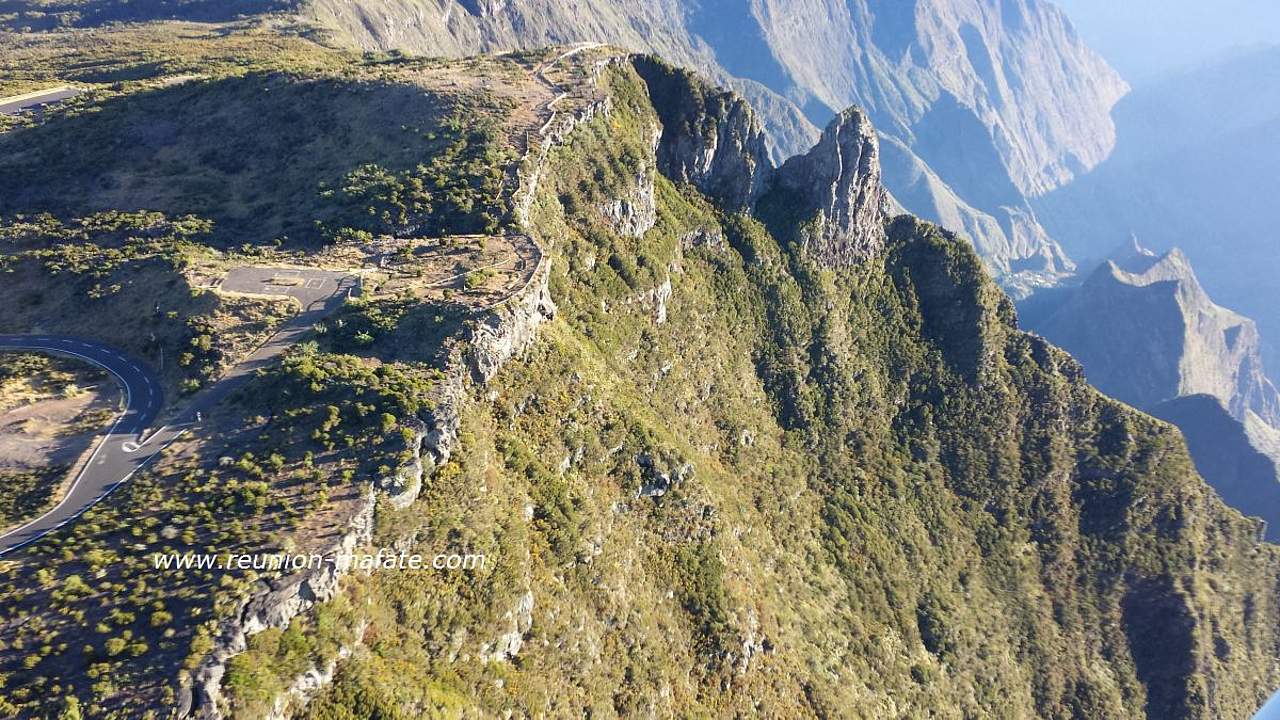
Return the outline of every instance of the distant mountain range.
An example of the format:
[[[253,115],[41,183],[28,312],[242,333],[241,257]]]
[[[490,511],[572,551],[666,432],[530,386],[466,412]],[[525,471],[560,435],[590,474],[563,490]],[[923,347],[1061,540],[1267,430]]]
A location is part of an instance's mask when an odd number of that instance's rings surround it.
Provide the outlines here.
[[[1259,48],[1139,88],[1115,108],[1120,137],[1113,155],[1093,171],[1034,201],[1037,213],[1052,235],[1079,256],[1098,256],[1134,232],[1159,251],[1179,247],[1193,263],[1207,290],[1216,300],[1257,320],[1263,341],[1263,354],[1270,368],[1280,367],[1280,281],[1280,233],[1275,222],[1276,200],[1280,195],[1280,46]]]
[[[1101,263],[1080,286],[1043,294],[1036,302],[1023,303],[1022,321],[1072,353],[1086,367],[1092,381],[1100,390],[1140,408],[1150,408],[1161,402],[1188,395],[1207,394],[1224,401],[1233,416],[1242,421],[1251,413],[1273,426],[1280,426],[1280,394],[1264,373],[1257,325],[1251,320],[1214,303],[1199,282],[1185,254],[1177,248],[1160,256],[1135,242]]]

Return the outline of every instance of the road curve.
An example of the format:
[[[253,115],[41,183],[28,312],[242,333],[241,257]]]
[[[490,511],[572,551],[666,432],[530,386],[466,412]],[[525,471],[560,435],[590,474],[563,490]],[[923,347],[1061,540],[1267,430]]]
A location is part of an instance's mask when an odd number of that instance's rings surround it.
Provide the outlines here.
[[[159,413],[163,403],[161,386],[157,377],[143,364],[107,345],[62,336],[16,336],[0,335],[0,351],[40,351],[75,358],[103,368],[111,374],[125,391],[125,408],[94,447],[90,455],[73,480],[69,490],[57,505],[33,520],[0,536],[0,556],[33,542],[73,520],[109,494],[150,460],[164,446],[151,442],[139,447],[141,435]]]
[[[303,309],[246,358],[226,372],[219,380],[189,399],[163,426],[151,428],[163,405],[160,381],[146,366],[109,346],[77,338],[38,335],[22,336],[0,335],[0,351],[43,351],[71,356],[104,368],[112,374],[125,390],[126,408],[95,447],[89,459],[77,474],[67,495],[51,510],[22,526],[0,536],[0,557],[32,543],[75,519],[129,479],[159,453],[201,421],[201,416],[250,380],[258,370],[267,367],[311,331],[314,325],[342,305],[346,297],[360,293],[355,275],[311,269],[245,268],[233,269],[222,282],[223,290],[253,294],[284,295],[297,299]],[[296,285],[276,286],[273,279],[286,275],[297,280]]]

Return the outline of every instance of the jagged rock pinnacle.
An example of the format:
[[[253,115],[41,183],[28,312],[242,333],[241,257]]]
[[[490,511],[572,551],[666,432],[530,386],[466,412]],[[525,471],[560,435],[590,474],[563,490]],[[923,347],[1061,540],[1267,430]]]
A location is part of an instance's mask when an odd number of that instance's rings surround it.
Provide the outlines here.
[[[806,154],[788,160],[778,172],[777,185],[788,194],[789,198],[800,205],[801,218],[811,218],[802,226],[798,238],[806,254],[826,266],[845,267],[857,264],[879,253],[885,242],[884,224],[889,214],[889,197],[881,182],[878,139],[870,122],[859,108],[849,108],[837,116],[826,128],[816,146]]]

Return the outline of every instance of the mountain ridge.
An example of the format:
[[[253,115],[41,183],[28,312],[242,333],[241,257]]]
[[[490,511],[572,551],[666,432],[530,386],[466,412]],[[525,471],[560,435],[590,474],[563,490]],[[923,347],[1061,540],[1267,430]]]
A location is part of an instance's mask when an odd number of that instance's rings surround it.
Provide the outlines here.
[[[851,4],[827,0],[799,4],[752,0],[705,1],[692,11],[677,3],[638,4],[624,0],[593,4],[582,14],[555,0],[528,3],[425,3],[420,0],[368,0],[358,3],[311,0],[301,12],[341,41],[369,50],[398,48],[442,56],[532,47],[557,42],[594,40],[657,54],[673,62],[695,68],[751,97],[755,106],[765,110],[775,162],[806,151],[819,134],[816,128],[850,105],[862,106],[880,131],[900,141],[950,189],[945,194],[958,194],[977,219],[954,229],[969,231],[995,273],[1008,276],[1011,288],[1050,285],[1070,269],[1066,254],[1041,227],[1026,198],[1043,194],[1103,161],[1115,139],[1108,111],[1127,86],[1080,41],[1061,12],[1044,0],[1016,0],[997,10],[982,2],[860,0]],[[912,197],[910,173],[885,177],[890,193]],[[937,222],[950,216],[925,203],[907,208]],[[738,23],[732,37],[715,29],[726,23]],[[750,54],[736,48],[743,40],[755,43]]]

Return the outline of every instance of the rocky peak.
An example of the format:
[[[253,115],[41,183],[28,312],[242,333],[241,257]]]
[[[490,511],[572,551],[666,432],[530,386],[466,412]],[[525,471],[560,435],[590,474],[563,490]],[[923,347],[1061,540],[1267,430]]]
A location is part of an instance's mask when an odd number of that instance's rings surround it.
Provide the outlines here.
[[[1122,271],[1135,274],[1144,274],[1162,259],[1158,254],[1142,245],[1136,234],[1131,234],[1129,240],[1110,254],[1107,259]]]
[[[855,106],[841,113],[827,126],[815,147],[806,154],[789,159],[778,172],[775,184],[789,213],[798,213],[798,218],[804,223],[797,238],[806,253],[829,267],[848,267],[878,253],[886,243],[884,226],[889,214],[889,196],[882,184],[878,138],[867,116]]]

